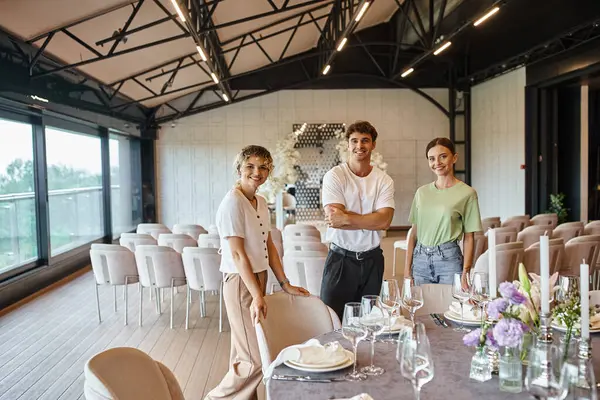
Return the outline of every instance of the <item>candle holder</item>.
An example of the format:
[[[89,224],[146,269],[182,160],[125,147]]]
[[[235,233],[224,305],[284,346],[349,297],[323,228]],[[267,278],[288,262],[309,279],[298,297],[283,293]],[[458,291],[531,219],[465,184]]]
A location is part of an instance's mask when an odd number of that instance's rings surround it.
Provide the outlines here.
[[[551,324],[552,322],[552,318],[551,313],[545,313],[540,315],[540,333],[538,338],[539,342],[551,344],[553,341],[553,336]]]
[[[499,375],[499,353],[497,348],[489,347],[491,346],[486,346],[486,354],[488,358],[491,367],[491,371],[493,375]],[[489,326],[489,329],[492,329],[497,322],[498,321],[487,316],[486,322]]]
[[[591,340],[589,339],[585,339],[581,338],[579,342],[578,349],[578,358],[582,360],[591,360],[592,355]]]

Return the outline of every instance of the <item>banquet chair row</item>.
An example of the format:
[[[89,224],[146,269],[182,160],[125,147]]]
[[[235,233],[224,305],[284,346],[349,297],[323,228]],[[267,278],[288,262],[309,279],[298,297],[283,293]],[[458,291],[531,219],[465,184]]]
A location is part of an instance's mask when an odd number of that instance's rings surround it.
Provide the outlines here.
[[[184,247],[181,254],[170,247],[151,244],[136,245],[135,252],[131,252],[127,247],[107,244],[92,244],[90,255],[95,281],[96,298],[99,323],[101,319],[98,291],[98,285],[112,285],[115,298],[115,312],[116,310],[116,286],[124,286],[125,316],[125,324],[127,324],[128,285],[132,283],[140,283],[142,287],[155,291],[156,311],[161,314],[161,297],[158,289],[170,288],[170,325],[173,329],[173,288],[187,285],[186,308],[186,330],[189,325],[189,307],[191,299],[191,290],[199,291],[201,295],[201,301],[200,308],[201,316],[205,316],[205,291],[219,291],[219,301],[220,315],[219,330],[222,331],[222,275],[219,271],[220,263],[220,256],[217,249],[193,247]],[[142,326],[143,290],[139,290],[139,325]]]
[[[157,223],[142,223],[137,225],[136,233],[141,234],[148,234],[157,239],[159,235],[164,233],[183,234],[188,235],[195,239],[202,234],[210,233],[200,225],[194,224],[175,224],[171,231],[167,226],[163,224]]]

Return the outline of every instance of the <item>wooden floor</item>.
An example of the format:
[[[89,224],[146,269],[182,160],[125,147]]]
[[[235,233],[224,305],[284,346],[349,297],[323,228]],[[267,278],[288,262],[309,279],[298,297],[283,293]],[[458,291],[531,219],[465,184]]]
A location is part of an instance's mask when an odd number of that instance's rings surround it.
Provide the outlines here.
[[[118,289],[118,313],[114,312],[112,288],[100,288],[100,300],[103,322],[98,324],[92,272],[88,271],[25,302],[0,316],[0,400],[32,400],[36,399],[55,400],[83,399],[83,369],[87,360],[95,354],[109,348],[126,346],[139,348],[163,363],[174,372],[188,400],[200,399],[222,379],[228,367],[230,336],[226,315],[224,315],[224,332],[218,332],[219,313],[217,296],[207,295],[207,316],[200,319],[198,296],[194,296],[190,314],[190,329],[185,331],[185,294],[183,288],[174,297],[174,330],[169,329],[169,298],[166,290],[162,316],[156,313],[146,293],[144,293],[143,326],[138,326],[139,296],[137,285],[129,288],[129,324],[125,327],[123,317],[123,293]],[[393,233],[381,243],[387,260],[385,277],[392,277],[393,242],[405,233]],[[398,279],[401,279],[404,253],[399,251],[397,265]]]

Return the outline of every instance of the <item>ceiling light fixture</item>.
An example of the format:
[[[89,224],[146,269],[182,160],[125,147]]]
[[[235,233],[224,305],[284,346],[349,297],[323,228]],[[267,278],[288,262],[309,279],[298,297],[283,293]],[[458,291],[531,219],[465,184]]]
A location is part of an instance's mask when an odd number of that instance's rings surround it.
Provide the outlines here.
[[[49,100],[38,96],[36,95],[31,95],[30,97],[35,100],[36,100],[47,103],[49,102]]]
[[[326,65],[322,72],[323,75],[326,75],[329,71],[331,67],[329,64],[327,65]]]
[[[479,25],[485,21],[493,15],[499,11],[499,7],[495,7],[486,14],[479,19],[472,25],[477,26]]]
[[[410,68],[401,74],[402,79],[403,78],[409,75],[410,74],[414,71],[414,68],[410,67],[412,68]]]
[[[222,93],[222,98],[223,98],[225,102],[229,102],[229,99],[226,93]]]
[[[220,83],[219,82],[219,81],[216,75],[212,72],[210,73],[211,77],[216,84]]]
[[[342,50],[345,45],[347,41],[347,39],[348,38],[344,37],[339,44],[337,48],[337,50],[338,52]]]
[[[178,2],[178,0],[171,0],[172,3],[178,15],[182,22],[185,22],[186,20],[181,8]]]
[[[206,54],[205,53],[202,48],[198,45],[197,44],[196,48],[202,60],[206,62],[207,60]]]
[[[367,2],[366,1],[357,15],[355,19],[356,22],[359,22],[361,18],[362,18],[370,4],[368,1]]]
[[[433,54],[437,56],[438,55],[446,49],[451,45],[451,42],[447,42],[444,44],[436,50]]]

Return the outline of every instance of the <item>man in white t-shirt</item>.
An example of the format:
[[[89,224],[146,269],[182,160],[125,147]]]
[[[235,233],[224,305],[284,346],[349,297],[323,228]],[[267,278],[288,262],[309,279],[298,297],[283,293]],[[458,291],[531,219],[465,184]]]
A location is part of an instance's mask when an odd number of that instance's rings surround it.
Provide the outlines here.
[[[345,303],[360,301],[363,295],[379,295],[384,273],[384,259],[380,244],[381,237],[380,231],[389,228],[394,214],[394,183],[390,176],[370,163],[372,151],[376,148],[377,130],[367,121],[358,121],[348,127],[346,132],[349,154],[348,161],[331,169],[324,175],[322,196],[325,213],[325,220],[328,225],[327,241],[331,243],[325,266],[321,290],[321,299],[337,313],[342,320]]]

